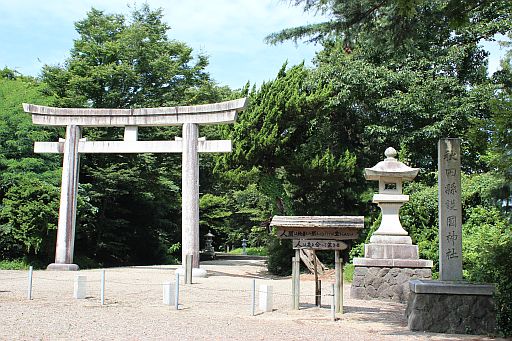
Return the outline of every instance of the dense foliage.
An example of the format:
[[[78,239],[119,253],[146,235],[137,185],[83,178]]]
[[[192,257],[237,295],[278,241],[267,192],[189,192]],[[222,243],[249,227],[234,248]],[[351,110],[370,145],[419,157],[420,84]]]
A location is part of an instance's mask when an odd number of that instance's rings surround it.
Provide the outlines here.
[[[482,39],[491,40],[497,34],[512,34],[512,2],[505,0],[481,1],[435,0],[393,0],[385,1],[297,0],[292,3],[325,14],[328,22],[289,29],[268,36],[270,42],[306,38],[323,45],[312,66],[284,64],[274,79],[258,87],[235,90],[218,86],[207,72],[208,59],[202,55],[195,56],[186,43],[172,40],[160,10],[152,10],[146,5],[134,10],[129,18],[92,9],[76,26],[78,36],[67,60],[62,65],[44,66],[41,79],[27,78],[7,68],[0,71],[0,258],[6,261],[24,258],[24,262],[47,264],[54,256],[60,177],[60,155],[33,154],[33,141],[56,141],[64,130],[36,127],[22,110],[21,102],[59,106],[128,108],[209,103],[248,95],[249,104],[234,126],[201,126],[201,136],[233,139],[234,153],[223,155],[201,155],[200,235],[212,232],[216,249],[237,248],[245,237],[253,247],[267,246],[270,271],[286,275],[290,268],[291,248],[288,242],[277,240],[267,228],[272,215],[365,215],[366,227],[350,254],[356,256],[380,221],[378,208],[370,202],[376,184],[364,180],[363,169],[379,162],[387,146],[398,148],[401,160],[422,170],[416,180],[404,188],[411,201],[402,208],[402,222],[419,248],[421,257],[433,260],[437,272],[437,139],[444,137],[461,137],[463,144],[463,221],[464,275],[467,280],[497,282],[498,321],[503,334],[512,335],[512,237],[511,232],[512,133],[512,55],[510,42],[504,44],[508,51],[499,71],[490,76],[487,72],[487,52],[479,45]],[[162,263],[174,261],[180,249],[180,193],[181,159],[179,155],[95,155],[82,155],[75,253],[79,266]],[[140,128],[140,139],[149,140],[173,139],[181,134],[179,128]],[[85,129],[83,133],[90,140],[122,139],[122,129]]]
[[[436,141],[442,137],[461,137],[463,142],[463,168],[467,175],[463,178],[464,258],[465,278],[498,283],[498,321],[502,334],[512,334],[510,287],[512,273],[508,257],[499,258],[506,252],[511,253],[510,213],[511,149],[511,76],[510,51],[502,64],[502,69],[489,78],[486,71],[486,52],[478,45],[482,39],[492,39],[497,33],[510,34],[512,27],[512,3],[508,1],[455,1],[447,0],[425,1],[350,1],[296,0],[295,4],[304,6],[305,10],[318,10],[330,19],[326,22],[283,30],[268,37],[269,42],[276,43],[285,40],[306,38],[323,44],[324,48],[317,56],[316,67],[308,72],[310,79],[298,94],[329,93],[321,102],[321,107],[330,109],[322,117],[336,117],[329,124],[339,121],[341,127],[336,127],[336,132],[352,131],[350,138],[341,143],[357,158],[356,169],[374,165],[387,145],[399,146],[401,159],[423,170],[416,182],[406,188],[412,199],[402,210],[403,223],[419,246],[422,257],[434,260],[437,271],[438,247],[437,236]],[[369,233],[379,225],[375,211],[367,210],[359,212],[369,217]],[[359,203],[368,199],[364,192],[359,192]],[[352,254],[360,254],[362,247],[355,247]],[[350,213],[340,204],[339,212]]]

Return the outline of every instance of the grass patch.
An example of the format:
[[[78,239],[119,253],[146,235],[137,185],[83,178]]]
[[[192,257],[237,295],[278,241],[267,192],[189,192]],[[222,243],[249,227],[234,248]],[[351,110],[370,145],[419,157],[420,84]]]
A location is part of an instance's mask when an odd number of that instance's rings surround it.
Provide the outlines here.
[[[0,260],[0,270],[26,270],[29,268],[29,264],[27,264],[24,260],[20,259],[16,259],[18,260]]]
[[[352,282],[353,280],[354,269],[354,265],[352,264],[346,264],[344,267],[343,275],[344,281],[348,282]]]
[[[246,253],[247,255],[264,256],[268,256],[268,251],[266,247],[247,247],[246,249]],[[240,255],[244,252],[242,248],[237,248],[230,251],[229,254],[233,254]]]

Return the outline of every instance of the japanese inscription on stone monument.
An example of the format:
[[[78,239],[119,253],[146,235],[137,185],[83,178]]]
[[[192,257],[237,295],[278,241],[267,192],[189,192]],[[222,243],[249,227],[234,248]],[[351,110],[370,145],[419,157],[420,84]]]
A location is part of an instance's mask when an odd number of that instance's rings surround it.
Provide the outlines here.
[[[438,197],[439,201],[439,261],[440,279],[444,281],[455,281],[462,280],[462,244],[461,187],[461,166],[460,139],[445,138],[439,140],[438,149],[439,189]]]

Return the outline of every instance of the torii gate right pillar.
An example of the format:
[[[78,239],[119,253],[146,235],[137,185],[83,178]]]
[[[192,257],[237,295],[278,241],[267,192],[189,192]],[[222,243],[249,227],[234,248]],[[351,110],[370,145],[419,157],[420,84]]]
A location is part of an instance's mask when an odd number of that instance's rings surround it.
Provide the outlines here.
[[[193,268],[199,268],[199,166],[198,139],[199,129],[198,124],[192,123],[185,123],[183,126],[182,141],[183,145],[182,164],[182,260],[186,260],[186,255],[193,254]]]

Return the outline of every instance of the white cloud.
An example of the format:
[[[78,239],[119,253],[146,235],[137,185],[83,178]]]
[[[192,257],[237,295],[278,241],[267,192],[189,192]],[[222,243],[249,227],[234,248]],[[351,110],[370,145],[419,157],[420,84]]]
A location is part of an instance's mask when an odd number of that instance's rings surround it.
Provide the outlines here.
[[[273,0],[147,0],[152,9],[162,7],[165,21],[171,26],[170,37],[187,43],[197,52],[202,51],[210,56],[210,70],[213,77],[223,84],[240,87],[248,80],[258,83],[265,79],[273,78],[284,61],[289,58],[298,63],[303,58],[308,60],[313,56],[315,48],[311,46],[300,46],[296,48],[289,44],[276,47],[266,45],[263,40],[268,34],[289,27],[300,25],[316,19],[303,13],[301,8],[290,6],[287,1]],[[19,72],[37,75],[43,63],[54,64],[63,62],[72,46],[72,40],[77,37],[73,23],[86,17],[87,11],[94,7],[107,13],[116,13],[129,14],[132,10],[126,5],[141,5],[145,1],[111,0],[77,0],[73,1],[51,0],[26,0],[20,1],[0,0],[3,18],[0,24],[0,42],[3,52],[0,56],[0,66],[19,67]]]

